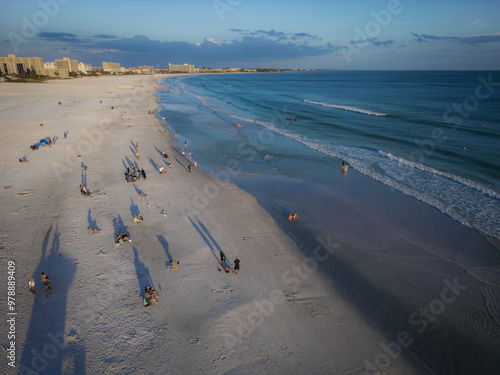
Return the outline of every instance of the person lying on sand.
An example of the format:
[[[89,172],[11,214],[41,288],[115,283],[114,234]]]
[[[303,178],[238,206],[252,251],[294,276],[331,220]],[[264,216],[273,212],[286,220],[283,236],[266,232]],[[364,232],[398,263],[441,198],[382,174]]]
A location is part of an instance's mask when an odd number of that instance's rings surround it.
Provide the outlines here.
[[[97,229],[92,229],[90,225],[88,227],[88,231],[91,233],[99,233],[102,231]]]
[[[27,159],[23,158],[19,158],[19,162],[23,163],[28,162],[29,162]]]
[[[116,241],[117,246],[122,243],[125,242],[131,242],[131,239],[125,232],[120,235],[117,235],[116,238],[115,243]]]
[[[148,196],[144,194],[139,192],[138,194],[140,198],[148,198]]]
[[[145,297],[144,295],[145,303],[145,307],[148,307],[152,305],[153,304],[157,304],[158,302],[156,298],[158,297],[158,293],[154,290],[156,289],[149,287],[151,286],[146,286],[145,289]]]

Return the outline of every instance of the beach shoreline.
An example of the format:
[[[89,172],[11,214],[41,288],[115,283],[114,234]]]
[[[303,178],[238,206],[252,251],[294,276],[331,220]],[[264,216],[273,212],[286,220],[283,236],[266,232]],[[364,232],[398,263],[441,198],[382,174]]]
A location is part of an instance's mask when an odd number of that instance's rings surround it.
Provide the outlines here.
[[[279,148],[283,143],[266,148],[259,140],[278,142],[276,134],[267,134],[264,127],[253,124],[266,118],[266,113],[256,116],[249,115],[243,120],[226,108],[210,110],[210,95],[166,96],[162,114],[184,124],[179,126],[179,137],[195,145],[195,155],[202,156],[201,161],[214,175],[226,175],[239,187],[256,197],[258,202],[293,241],[304,256],[315,259],[322,273],[336,289],[341,291],[392,338],[403,332],[410,332],[415,341],[410,348],[439,373],[445,373],[455,366],[467,374],[469,366],[484,374],[497,366],[499,356],[493,349],[500,338],[494,334],[497,324],[498,310],[495,303],[499,284],[497,272],[499,241],[477,230],[462,224],[432,206],[351,169],[346,173],[341,173],[341,160],[305,154],[309,164],[297,164],[301,171],[281,174],[273,170],[273,158],[284,160],[288,155]],[[438,299],[451,282],[467,289],[449,305]],[[321,245],[328,239],[334,247],[326,254],[321,251]],[[421,314],[431,302],[435,314],[426,317]],[[286,217],[293,211],[298,211],[299,219],[290,223]],[[218,91],[218,99],[227,103],[230,99]],[[205,138],[217,141],[217,153]],[[211,119],[209,126],[192,126]],[[465,357],[459,353],[467,349],[472,353]],[[185,88],[188,93],[193,93],[193,84]],[[269,163],[259,161],[266,158],[271,154]],[[237,128],[237,121],[243,121],[243,127]],[[232,81],[224,81],[223,85],[231,86]],[[247,159],[255,160],[254,164],[246,163]],[[311,167],[311,174],[302,169]],[[204,85],[216,84],[205,80]],[[449,336],[454,345],[450,349]],[[289,144],[289,150],[298,145]],[[489,361],[481,360],[485,354]],[[318,178],[313,171],[320,171]],[[210,138],[212,132],[217,136]]]
[[[18,368],[45,373],[166,373],[228,373],[368,373],[383,367],[385,374],[425,374],[408,363],[406,349],[390,357],[383,348],[407,343],[404,336],[390,338],[362,315],[317,272],[315,264],[303,254],[251,195],[222,179],[217,179],[199,168],[188,171],[188,161],[181,156],[182,147],[156,117],[158,76],[88,78],[39,84],[0,83],[0,105],[3,115],[0,171],[4,177],[0,199],[4,213],[2,220],[3,263],[15,261],[18,284],[16,295],[18,303],[16,354]],[[219,250],[224,250],[231,264],[237,255],[243,264],[239,275],[219,271]],[[159,304],[145,309],[142,298],[145,285],[153,285],[160,293]],[[125,182],[124,171],[133,165],[146,169],[147,181]],[[39,281],[41,271],[52,279],[52,297],[45,297]],[[56,137],[55,145],[30,152],[29,146],[46,137]],[[115,247],[115,234],[127,231],[133,243]],[[25,283],[33,275],[37,282],[37,302],[33,301]],[[84,198],[77,189],[83,183],[94,194]],[[170,260],[180,260],[179,270],[168,270]],[[144,216],[144,223],[134,223],[132,219],[138,212]],[[97,227],[101,233],[88,234],[87,226]],[[2,341],[6,336],[7,324],[0,326]],[[157,170],[163,164],[168,174],[162,177]],[[140,159],[136,161],[134,146],[138,142]],[[20,164],[17,159],[25,155],[30,162]],[[6,293],[1,294],[2,303],[6,306]],[[164,149],[170,159],[160,157]]]

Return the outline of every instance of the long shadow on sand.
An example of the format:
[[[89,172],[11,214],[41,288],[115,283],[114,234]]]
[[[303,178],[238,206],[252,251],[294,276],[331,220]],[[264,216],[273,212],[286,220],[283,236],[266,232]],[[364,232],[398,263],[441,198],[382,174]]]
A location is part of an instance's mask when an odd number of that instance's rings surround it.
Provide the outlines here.
[[[189,216],[188,218],[193,226],[208,246],[209,247],[217,262],[217,264],[220,264],[220,250],[219,253],[218,255],[214,247],[211,242],[198,225],[194,223],[192,219]],[[199,220],[197,218],[198,224],[201,224]]]
[[[173,259],[169,251],[169,246],[167,241],[163,235],[157,235],[158,242],[159,241],[162,245],[164,250],[167,256],[168,260],[166,263],[167,268],[170,264],[170,261],[173,260]]]
[[[131,196],[130,199],[131,200],[130,211],[133,219],[139,212],[140,212],[138,207],[134,202]]]
[[[187,171],[188,171],[187,167],[183,165],[183,163],[181,161],[180,162],[176,156],[175,159],[178,163],[180,165]]]
[[[89,209],[88,214],[88,223],[91,228],[98,229],[99,231],[99,228],[97,226],[96,220],[93,219],[91,213],[91,209]]]
[[[133,185],[135,189],[138,194],[147,195],[143,190],[137,187],[135,183]]]
[[[130,234],[127,229],[127,227],[123,222],[120,215],[118,215],[116,219],[115,217],[113,220],[114,232],[114,240],[115,240],[117,235],[120,234],[124,233],[124,232],[130,235]]]
[[[148,157],[148,159],[151,164],[156,171],[158,171],[159,168],[155,161],[150,157]]]
[[[71,373],[78,374],[85,374],[85,365],[86,361],[85,346],[79,342],[65,343],[65,333],[66,309],[68,301],[68,292],[73,280],[77,267],[74,261],[59,253],[60,248],[58,227],[55,228],[51,247],[49,248],[50,237],[52,230],[52,224],[46,234],[42,246],[41,256],[33,275],[37,283],[37,301],[33,303],[33,308],[19,364],[19,373],[30,374],[62,374],[67,370],[66,365],[70,363],[72,368]],[[46,298],[43,286],[39,281],[42,272],[46,273],[52,281],[52,294]],[[77,335],[76,330],[72,329],[70,334]],[[21,340],[17,345],[21,348]]]
[[[134,257],[134,264],[138,281],[140,292],[140,296],[144,299],[144,290],[147,285],[154,287],[151,275],[147,267],[140,261],[137,249],[134,245],[133,249]]]
[[[158,152],[159,156],[163,158],[163,152],[164,151],[160,150],[155,146],[155,150]]]

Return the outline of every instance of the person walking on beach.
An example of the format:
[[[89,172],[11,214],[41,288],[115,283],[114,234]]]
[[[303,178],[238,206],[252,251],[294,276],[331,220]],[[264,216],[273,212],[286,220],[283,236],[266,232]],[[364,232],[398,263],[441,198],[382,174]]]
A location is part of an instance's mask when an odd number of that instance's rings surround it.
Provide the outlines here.
[[[226,258],[226,257],[223,251],[220,252],[221,265],[223,268]]]
[[[188,167],[188,172],[191,173],[191,165],[192,164],[188,165],[187,169]]]
[[[142,167],[141,172],[143,176],[144,180],[145,182],[146,180],[146,173]]]
[[[178,134],[176,129],[175,134],[175,138],[177,138]]]
[[[189,156],[189,160],[191,160],[192,153],[190,152],[188,154]]]
[[[238,276],[238,272],[240,268],[239,269],[240,263],[240,261],[237,256],[236,259],[234,261],[234,271]]]
[[[195,168],[197,168],[197,161],[195,158],[194,163]]]
[[[35,278],[33,277],[28,281],[28,285],[29,289],[32,294],[34,301],[36,301],[36,291]]]
[[[44,285],[45,289],[45,293],[47,298],[51,293],[51,289],[52,289],[50,285],[51,283],[51,281],[47,275],[43,272],[41,274],[41,283]]]

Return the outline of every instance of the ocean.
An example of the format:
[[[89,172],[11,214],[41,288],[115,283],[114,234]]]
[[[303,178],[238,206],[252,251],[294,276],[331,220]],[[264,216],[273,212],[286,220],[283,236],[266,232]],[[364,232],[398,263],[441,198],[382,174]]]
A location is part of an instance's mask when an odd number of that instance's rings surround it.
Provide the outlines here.
[[[418,358],[433,372],[440,374],[494,374],[500,362],[500,71],[325,71],[321,72],[300,72],[197,75],[174,77],[162,82],[164,87],[157,95],[162,104],[159,115],[173,133],[177,131],[180,144],[186,143],[198,165],[221,178],[231,181],[254,196],[298,246],[304,256],[314,258],[321,273],[354,301],[363,312],[387,331],[388,342],[402,332],[408,332],[413,341],[405,352]],[[288,214],[294,211],[299,215],[296,221],[288,222]],[[349,165],[346,172],[341,167],[343,160]]]

